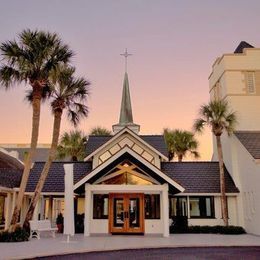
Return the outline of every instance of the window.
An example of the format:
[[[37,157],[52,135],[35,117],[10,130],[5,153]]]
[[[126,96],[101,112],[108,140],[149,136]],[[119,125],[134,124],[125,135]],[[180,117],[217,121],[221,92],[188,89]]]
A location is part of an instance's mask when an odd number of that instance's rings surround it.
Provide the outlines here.
[[[247,89],[249,94],[254,94],[255,92],[255,77],[254,72],[248,72],[247,75]]]
[[[170,218],[178,216],[187,216],[187,197],[171,197],[169,201],[170,203],[170,207],[169,212]]]
[[[94,194],[93,197],[93,219],[108,219],[108,195],[106,194]]]
[[[160,219],[160,195],[158,194],[149,194],[145,195],[145,219]]]
[[[214,197],[191,197],[189,198],[190,216],[192,218],[213,218],[215,217],[214,208]]]

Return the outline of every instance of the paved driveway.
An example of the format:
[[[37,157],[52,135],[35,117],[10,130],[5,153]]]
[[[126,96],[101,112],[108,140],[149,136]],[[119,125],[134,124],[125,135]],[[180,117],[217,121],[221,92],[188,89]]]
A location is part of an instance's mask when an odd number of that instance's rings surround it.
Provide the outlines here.
[[[133,249],[158,248],[179,247],[211,247],[216,246],[220,247],[229,246],[233,247],[236,246],[251,246],[260,247],[260,236],[255,236],[247,234],[243,235],[226,235],[204,234],[176,234],[166,238],[159,236],[100,236],[102,235],[97,236],[85,237],[83,235],[77,234],[72,238],[70,243],[66,243],[66,236],[60,234],[59,233],[55,239],[48,233],[42,235],[40,240],[34,239],[28,242],[14,243],[0,243],[0,259],[17,259],[32,258],[42,256],[46,256],[81,253],[112,250]]]
[[[59,259],[66,260],[82,259],[95,260],[107,260],[111,259],[116,260],[160,260],[185,259],[189,260],[193,259],[208,260],[232,259],[240,260],[238,259],[249,260],[254,259],[256,260],[260,258],[260,247],[213,247],[199,248],[172,248],[150,249],[123,250],[119,251],[101,252],[96,252],[80,254],[74,254],[63,256],[58,256],[42,258],[37,258],[43,260],[55,260]]]

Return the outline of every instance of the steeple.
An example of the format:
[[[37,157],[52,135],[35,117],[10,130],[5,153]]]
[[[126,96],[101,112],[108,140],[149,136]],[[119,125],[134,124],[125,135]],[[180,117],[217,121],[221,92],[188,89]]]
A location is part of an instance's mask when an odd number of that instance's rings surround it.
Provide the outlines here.
[[[122,95],[120,112],[119,123],[115,125],[113,125],[113,132],[116,133],[118,132],[125,127],[127,127],[133,131],[138,134],[140,130],[140,125],[133,123],[133,119],[131,101],[129,85],[127,69],[127,57],[131,55],[133,55],[128,53],[126,48],[125,53],[121,54],[121,55],[125,57],[125,73],[124,78]]]
[[[121,103],[121,108],[120,113],[119,124],[121,124],[125,125],[131,123],[133,123],[132,109],[131,104],[131,100],[129,86],[128,76],[127,72],[125,72],[123,85],[123,89]]]

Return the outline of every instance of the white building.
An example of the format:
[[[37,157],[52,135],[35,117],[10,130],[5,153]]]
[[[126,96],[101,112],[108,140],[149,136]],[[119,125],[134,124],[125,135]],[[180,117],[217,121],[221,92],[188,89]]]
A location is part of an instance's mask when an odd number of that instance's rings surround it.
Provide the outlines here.
[[[232,176],[241,193],[237,196],[238,206],[238,217],[245,228],[247,232],[260,235],[260,205],[258,201],[260,200],[260,102],[260,49],[256,48],[245,42],[241,42],[235,52],[231,54],[225,54],[218,58],[213,65],[212,72],[209,78],[210,95],[211,99],[218,98],[224,99],[228,101],[232,110],[237,112],[238,119],[238,123],[235,134],[231,137],[224,135],[222,137],[224,160],[225,166]],[[217,160],[217,152],[215,142],[214,147],[213,160]]]

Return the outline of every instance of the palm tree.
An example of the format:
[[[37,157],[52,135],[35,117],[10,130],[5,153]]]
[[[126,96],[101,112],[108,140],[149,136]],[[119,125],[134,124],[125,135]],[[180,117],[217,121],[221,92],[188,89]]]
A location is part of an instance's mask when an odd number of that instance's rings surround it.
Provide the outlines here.
[[[51,106],[54,117],[53,129],[52,142],[48,157],[40,176],[39,180],[35,189],[34,194],[32,199],[23,225],[26,230],[29,226],[29,220],[32,218],[35,207],[40,197],[41,192],[48,174],[51,164],[55,158],[59,139],[61,122],[63,111],[67,109],[67,117],[71,123],[75,126],[77,126],[81,118],[87,117],[88,113],[88,109],[86,105],[85,105],[89,92],[88,86],[91,84],[83,78],[75,78],[73,75],[76,69],[68,67],[63,67],[58,73],[59,74],[54,76],[54,85],[51,93]]]
[[[196,119],[194,125],[194,130],[198,132],[202,132],[205,126],[210,127],[212,131],[216,138],[217,148],[219,163],[220,179],[221,201],[221,207],[223,220],[225,226],[228,226],[228,212],[226,196],[225,189],[225,180],[224,169],[223,154],[221,140],[221,136],[224,130],[230,135],[233,133],[235,125],[237,122],[237,120],[235,112],[230,112],[227,101],[220,100],[214,100],[205,105],[202,105],[199,111],[200,118]]]
[[[100,136],[110,136],[112,135],[111,131],[105,128],[106,127],[97,126],[93,128],[92,128],[89,135]]]
[[[75,131],[66,132],[61,136],[60,142],[57,149],[57,157],[58,159],[62,159],[70,157],[70,160],[75,161],[80,161],[84,159],[86,154],[85,149],[87,140],[87,136],[84,132],[77,130],[73,130]]]
[[[198,143],[196,139],[195,140],[194,134],[188,131],[175,129],[177,130],[171,130],[166,128],[165,130],[164,128],[164,136],[165,140],[168,150],[168,157],[170,161],[174,158],[175,154],[177,157],[179,162],[181,162],[188,152],[196,158],[200,157],[198,151],[197,153]]]
[[[7,89],[16,84],[24,82],[29,84],[31,88],[32,107],[33,111],[32,122],[32,128],[30,150],[25,162],[22,178],[16,203],[11,222],[11,229],[13,229],[18,221],[20,211],[25,190],[29,175],[30,169],[32,164],[32,160],[35,154],[38,140],[40,115],[40,109],[42,98],[49,91],[49,75],[51,71],[55,71],[60,64],[68,63],[73,55],[73,54],[67,45],[63,44],[61,40],[57,34],[37,30],[33,31],[27,29],[18,34],[18,41],[14,40],[5,42],[0,45],[0,50],[2,58],[2,63],[0,69],[0,84]]]

